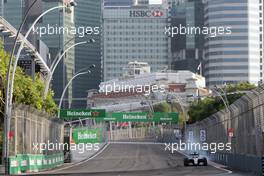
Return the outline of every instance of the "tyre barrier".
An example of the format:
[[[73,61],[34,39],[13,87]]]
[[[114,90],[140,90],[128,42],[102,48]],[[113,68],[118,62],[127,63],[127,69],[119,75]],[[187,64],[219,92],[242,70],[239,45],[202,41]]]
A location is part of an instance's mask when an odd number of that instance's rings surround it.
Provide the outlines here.
[[[23,155],[18,155],[9,157],[9,173],[12,175],[18,175],[22,173],[29,173],[38,172],[40,171],[52,169],[57,167],[63,164],[64,162],[64,157],[63,153],[57,153],[59,154],[47,155],[33,155],[29,154]]]

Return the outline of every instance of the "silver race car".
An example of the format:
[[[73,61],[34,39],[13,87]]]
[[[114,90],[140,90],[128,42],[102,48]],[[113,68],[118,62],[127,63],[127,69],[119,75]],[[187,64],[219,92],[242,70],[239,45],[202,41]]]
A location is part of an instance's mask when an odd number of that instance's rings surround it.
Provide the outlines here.
[[[198,156],[200,155],[196,152],[192,152],[194,153],[191,153],[188,157],[184,158],[184,166],[189,166],[189,164],[192,164],[194,166],[198,166],[202,164],[203,166],[207,166],[207,159],[204,157]]]

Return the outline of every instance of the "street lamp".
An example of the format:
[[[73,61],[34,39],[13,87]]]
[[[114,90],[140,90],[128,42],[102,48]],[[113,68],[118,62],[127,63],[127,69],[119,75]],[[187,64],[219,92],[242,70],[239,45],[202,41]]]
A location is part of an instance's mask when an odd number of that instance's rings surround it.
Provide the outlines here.
[[[220,97],[224,104],[226,109],[226,113],[227,112],[229,117],[228,118],[226,121],[227,123],[227,129],[225,130],[229,131],[228,130],[231,126],[231,112],[229,102],[227,98],[226,91],[222,90],[224,89],[219,88],[224,95],[224,97],[220,94],[222,93],[220,93],[216,90],[218,89],[216,85],[214,90],[213,88],[212,91],[213,91]],[[227,136],[227,141],[228,143],[232,142],[228,135]]]
[[[229,102],[227,98],[226,88],[224,89],[220,87],[217,87],[215,84],[214,88],[215,86],[215,90],[214,91],[223,98],[224,98],[226,105],[229,107]],[[218,90],[222,91],[220,92],[225,96],[223,97],[217,90]]]
[[[10,99],[12,99],[13,89],[13,83],[15,75],[17,64],[18,61],[24,45],[25,43],[25,39],[27,39],[27,38],[31,32],[38,21],[45,15],[51,11],[58,9],[67,7],[76,5],[75,3],[70,3],[70,4],[66,6],[65,5],[53,7],[53,8],[47,10],[40,15],[34,22],[26,34],[25,37],[20,46],[17,53],[14,65],[11,82],[10,91]],[[44,60],[43,62],[44,66],[47,67],[48,67],[45,62]]]
[[[9,145],[9,141],[8,136],[10,129],[10,121],[12,109],[12,105],[13,89],[15,74],[19,58],[26,41],[31,32],[38,21],[45,15],[51,11],[58,9],[76,5],[77,4],[72,2],[74,2],[73,0],[67,5],[57,6],[47,10],[44,12],[34,21],[21,42],[21,43],[16,56],[13,64],[12,63],[12,57],[10,60],[8,68],[8,72],[6,80],[7,80],[6,95],[5,114],[5,123],[4,121],[5,127],[4,143],[3,148],[3,153],[5,168],[5,173],[9,174],[8,173],[8,165]],[[46,63],[43,59],[40,59],[40,60],[44,66],[49,72],[50,70]],[[26,18],[25,17],[17,34],[18,35],[20,34],[19,33],[26,20]],[[12,66],[13,66],[12,78],[10,79],[11,72]],[[35,2],[34,2],[31,7],[33,6]],[[13,51],[11,55],[15,52]],[[28,10],[27,14],[30,11]]]
[[[72,41],[77,37],[75,36],[73,37],[66,42],[63,47],[63,48],[60,49],[56,55],[56,56],[52,63],[50,67],[51,69],[55,66],[54,65],[60,56],[64,49],[64,47],[65,47]],[[88,40],[91,42],[89,43],[93,43],[96,41],[93,39]]]
[[[77,4],[74,0],[70,0],[69,5],[72,6],[77,6]]]
[[[45,84],[44,97],[44,99],[46,99],[48,92],[51,80],[52,80],[52,77],[55,71],[55,70],[60,62],[61,60],[68,51],[73,48],[79,45],[90,43],[94,43],[96,41],[93,39],[89,39],[91,40],[76,43],[73,45],[67,48],[62,54],[59,58],[54,60],[51,66],[51,71],[48,76],[47,80]]]
[[[211,90],[216,93],[221,99],[225,106],[226,110],[226,111],[230,111],[229,106],[230,108],[229,103],[227,99],[226,94],[224,94],[224,98],[221,94],[221,92],[220,94],[217,90],[213,89]],[[217,88],[216,85],[215,87]]]
[[[186,135],[186,131],[187,121],[186,116],[188,115],[186,110],[183,104],[184,104],[181,100],[181,98],[177,96],[177,98],[175,95],[171,94],[170,96],[173,96],[169,99],[167,96],[167,102],[171,104],[171,108],[173,107],[172,102],[173,104],[173,97],[176,98],[177,101],[176,102],[180,105],[182,112],[184,116],[184,132],[185,134],[183,135]]]
[[[64,49],[65,46],[66,48],[67,44],[68,44],[75,39],[75,36],[73,37],[64,44],[63,48],[60,49],[56,55],[55,59],[53,60],[51,65],[50,67],[51,69],[55,66],[54,65],[62,53]]]
[[[144,97],[148,104],[149,110],[151,113],[154,113],[154,109],[153,105],[148,98],[149,96],[146,94],[145,94],[141,97]],[[142,100],[141,105],[142,106],[144,106],[144,102]]]
[[[35,0],[30,6],[27,10],[21,24],[20,25],[16,34],[11,52],[8,67],[8,72],[6,78],[6,84],[7,82],[5,93],[5,120],[4,118],[5,123],[6,125],[7,124],[7,120],[6,118],[8,118],[7,111],[8,111],[8,107],[9,89],[10,88],[9,79],[11,74],[11,70],[13,59],[14,54],[19,35],[26,21],[30,11],[35,4],[38,0]],[[7,147],[8,147],[7,143],[8,139],[8,134],[5,134],[4,137],[3,150],[2,163],[6,164],[5,165],[5,174],[8,174],[8,151]],[[8,130],[8,128],[5,124],[4,128],[5,132],[9,131]]]
[[[67,84],[63,91],[63,92],[60,99],[59,106],[58,114],[58,118],[60,118],[60,112],[62,104],[63,99],[68,88],[74,79],[79,76],[87,74],[89,74],[92,72],[89,70],[83,71],[83,68],[82,70],[76,73],[70,80]],[[96,65],[91,66],[94,68],[95,66]]]

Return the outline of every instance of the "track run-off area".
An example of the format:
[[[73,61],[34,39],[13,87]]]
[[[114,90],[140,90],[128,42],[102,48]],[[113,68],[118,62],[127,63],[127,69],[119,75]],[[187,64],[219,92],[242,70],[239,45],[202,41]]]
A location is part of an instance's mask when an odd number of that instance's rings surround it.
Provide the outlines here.
[[[162,176],[160,175],[169,176],[206,176],[221,175],[240,176],[243,174],[235,173],[220,167],[218,167],[210,162],[208,166],[192,166],[184,167],[183,163],[184,155],[178,152],[172,154],[168,151],[165,151],[165,145],[160,143],[142,142],[113,142],[109,143],[103,148],[97,154],[90,158],[81,162],[71,165],[65,166],[61,168],[54,170],[46,172],[40,173],[37,175],[80,175],[103,176]]]

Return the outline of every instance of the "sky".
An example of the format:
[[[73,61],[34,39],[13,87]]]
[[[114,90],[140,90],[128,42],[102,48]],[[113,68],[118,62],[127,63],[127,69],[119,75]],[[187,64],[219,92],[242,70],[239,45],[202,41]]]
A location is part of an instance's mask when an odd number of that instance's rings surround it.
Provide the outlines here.
[[[161,4],[162,0],[150,0],[150,3],[153,4]]]

